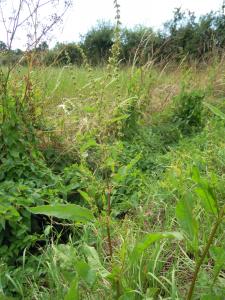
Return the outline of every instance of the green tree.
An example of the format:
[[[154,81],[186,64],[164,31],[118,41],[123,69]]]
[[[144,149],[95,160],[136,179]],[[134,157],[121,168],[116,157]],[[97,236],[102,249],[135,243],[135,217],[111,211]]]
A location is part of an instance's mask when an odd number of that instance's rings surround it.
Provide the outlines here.
[[[103,22],[98,22],[98,24],[90,30],[87,33],[83,38],[83,46],[91,63],[93,64],[97,64],[106,62],[109,56],[110,52],[110,50],[113,44],[114,30],[113,26],[109,23]]]
[[[7,45],[2,41],[0,41],[0,51],[4,51],[7,50]]]
[[[124,61],[132,63],[133,63],[134,59],[136,63],[145,63],[153,54],[153,52],[156,40],[156,35],[152,29],[148,27],[142,26],[137,26],[132,29],[125,28],[122,32],[122,49],[123,57]]]
[[[46,41],[44,41],[40,43],[37,48],[37,51],[46,51],[50,48],[49,47]]]

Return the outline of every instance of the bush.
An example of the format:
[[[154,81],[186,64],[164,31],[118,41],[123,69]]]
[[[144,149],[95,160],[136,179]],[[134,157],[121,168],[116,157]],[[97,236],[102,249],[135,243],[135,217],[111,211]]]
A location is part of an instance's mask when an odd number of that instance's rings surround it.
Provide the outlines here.
[[[29,207],[39,204],[54,203],[61,201],[62,189],[60,178],[54,174],[47,166],[40,151],[38,151],[34,128],[23,121],[19,115],[14,112],[13,105],[14,99],[11,99],[11,107],[8,112],[10,117],[4,123],[0,125],[0,241],[1,245],[0,250],[0,257],[6,261],[12,262],[19,257],[24,249],[28,249],[38,240],[40,240],[40,235],[36,233],[42,231],[42,224],[36,224],[29,211]]]
[[[61,43],[58,43],[53,50],[47,51],[45,54],[44,59],[44,63],[47,65],[67,65],[72,64],[81,66],[82,62],[82,57],[81,53],[79,49],[79,45],[78,45],[74,43],[65,44]]]
[[[113,26],[109,23],[103,23],[105,22],[97,24],[97,26],[88,31],[83,40],[83,46],[91,63],[92,64],[96,65],[101,63],[105,63],[108,60],[110,53],[111,48],[113,44],[113,38],[114,30]]]
[[[200,91],[191,91],[189,92],[183,91],[174,99],[175,109],[173,116],[173,121],[176,123],[182,134],[190,134],[197,131],[201,129],[203,125],[203,104],[204,94]]]

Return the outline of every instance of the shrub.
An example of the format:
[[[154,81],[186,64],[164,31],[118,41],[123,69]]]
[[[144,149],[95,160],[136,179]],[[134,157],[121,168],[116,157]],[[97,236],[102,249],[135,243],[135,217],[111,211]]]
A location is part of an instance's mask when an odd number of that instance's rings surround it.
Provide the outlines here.
[[[31,127],[25,125],[19,117],[12,114],[15,117],[6,121],[0,125],[0,181],[0,244],[1,242],[0,256],[7,260],[13,260],[20,255],[25,248],[28,248],[41,237],[37,235],[37,226],[33,227],[34,224],[30,213],[28,207],[40,204],[58,202],[61,188],[57,189],[60,184],[59,178],[53,174],[51,170],[46,165],[41,154],[36,148],[35,136]]]
[[[203,125],[203,104],[204,94],[200,91],[189,91],[191,92],[182,91],[174,100],[175,108],[173,116],[173,120],[178,126],[182,134],[190,134],[197,131],[201,129]]]
[[[84,48],[86,51],[89,59],[91,63],[95,65],[96,64],[103,63],[107,61],[110,55],[110,50],[113,44],[113,34],[114,30],[112,25],[110,23],[106,23],[102,22],[104,23],[98,23],[97,26],[88,31],[88,32],[83,39],[83,44]]]

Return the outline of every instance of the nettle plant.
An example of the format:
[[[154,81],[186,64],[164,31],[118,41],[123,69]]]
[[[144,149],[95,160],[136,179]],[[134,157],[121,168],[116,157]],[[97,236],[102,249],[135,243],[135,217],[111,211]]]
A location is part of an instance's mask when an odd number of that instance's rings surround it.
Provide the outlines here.
[[[33,228],[33,222],[31,214],[27,211],[27,207],[47,202],[57,202],[61,201],[57,187],[61,185],[60,180],[47,167],[42,155],[38,149],[36,135],[36,128],[40,125],[41,113],[36,103],[39,103],[40,91],[39,83],[34,81],[32,77],[32,70],[38,60],[37,47],[56,24],[60,22],[65,13],[70,6],[70,1],[65,1],[65,4],[59,4],[62,12],[60,15],[54,14],[58,7],[58,1],[32,1],[18,0],[17,5],[11,6],[12,2],[0,1],[1,18],[5,28],[6,48],[2,54],[6,59],[11,56],[14,43],[20,34],[23,34],[23,30],[27,29],[28,34],[27,47],[23,55],[15,61],[9,59],[7,66],[0,70],[0,148],[1,152],[0,157],[0,195],[0,232],[1,250],[0,248],[1,259],[10,259],[12,262],[25,248],[31,246],[38,238],[37,230]],[[26,65],[24,76],[17,76],[17,70],[22,62]],[[45,8],[51,8],[52,15],[44,15],[40,24],[40,16]],[[11,15],[8,17],[4,15],[6,11]]]
[[[191,192],[190,192],[184,196],[177,204],[176,209],[176,217],[185,235],[185,240],[187,244],[188,253],[192,253],[195,263],[194,271],[187,298],[188,300],[192,299],[194,293],[194,289],[197,284],[198,275],[202,275],[202,279],[199,283],[200,286],[205,284],[203,273],[200,272],[203,264],[207,263],[212,258],[214,262],[212,273],[212,281],[206,292],[208,297],[213,297],[216,289],[216,281],[218,280],[220,272],[223,269],[224,265],[225,252],[222,244],[219,245],[214,243],[219,230],[220,225],[224,222],[225,210],[225,206],[217,201],[213,187],[208,182],[206,179],[200,177],[199,171],[197,167],[193,167],[192,172],[192,180],[195,186],[192,194]],[[209,227],[210,228],[204,229],[205,223],[206,221]],[[204,218],[204,223],[200,220]]]
[[[203,114],[203,101],[205,96],[203,92],[194,90],[189,91],[185,91],[185,87],[184,89],[183,87],[181,93],[177,96],[176,96],[174,100],[175,106],[174,110],[173,121],[176,123],[182,134],[186,135],[189,134],[196,132],[202,129],[204,123]]]

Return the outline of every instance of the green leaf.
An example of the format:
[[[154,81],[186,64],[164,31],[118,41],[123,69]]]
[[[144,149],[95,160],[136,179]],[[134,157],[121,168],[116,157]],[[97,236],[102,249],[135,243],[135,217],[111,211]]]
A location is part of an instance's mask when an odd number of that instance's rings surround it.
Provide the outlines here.
[[[84,191],[80,190],[78,190],[78,191],[85,201],[90,205],[92,205],[92,200],[90,196]]]
[[[80,150],[81,152],[82,153],[89,149],[89,148],[97,146],[97,144],[95,140],[96,139],[89,138],[88,140],[83,143]]]
[[[129,291],[128,291],[124,293],[124,294],[119,297],[119,300],[135,300],[136,295],[135,291],[131,291],[133,290]]]
[[[91,247],[87,245],[84,246],[84,251],[88,261],[89,266],[95,271],[103,278],[105,278],[110,275],[110,272],[109,272],[103,267],[101,263],[97,252],[94,247]]]
[[[134,158],[135,159],[132,159],[128,165],[120,167],[118,170],[118,171],[115,175],[114,173],[113,180],[117,183],[118,183],[125,179],[126,177],[132,169],[137,163],[141,158],[141,153],[137,154]]]
[[[131,260],[134,261],[139,258],[146,249],[153,243],[160,240],[165,239],[175,239],[182,240],[183,238],[181,234],[177,232],[160,232],[158,233],[150,233],[146,235],[142,241],[137,243],[134,248],[131,256]]]
[[[197,241],[198,233],[198,223],[196,219],[194,217],[192,211],[192,207],[193,205],[192,200],[191,198],[188,198],[180,200],[176,206],[176,216],[179,223],[181,227],[187,234],[191,240],[193,240]]]
[[[203,206],[205,210],[209,213],[211,213],[217,215],[218,212],[217,205],[216,201],[209,187],[208,188],[204,187],[199,187],[195,189],[195,191],[200,198]]]
[[[75,265],[76,270],[80,278],[81,278],[90,285],[92,286],[94,283],[96,279],[96,273],[85,261],[81,260],[80,260],[76,262]]]
[[[1,224],[0,228],[1,226],[3,230],[5,230],[5,226],[6,220],[2,218],[0,220],[0,226]],[[0,231],[1,231],[1,230],[0,229]]]
[[[70,287],[64,299],[65,300],[79,300],[79,295],[78,282],[79,284],[78,278],[75,278],[72,282]]]
[[[208,103],[204,102],[204,105],[208,107],[214,114],[224,120],[225,120],[225,114],[220,110],[216,107]]]
[[[215,260],[215,264],[223,266],[225,265],[225,249],[221,247],[213,246],[212,246],[210,250],[210,253],[214,260]]]
[[[214,261],[214,282],[218,276],[220,272],[223,268],[225,265],[225,249],[221,247],[213,246],[210,249],[210,254],[212,257]]]
[[[109,125],[110,124],[115,123],[122,120],[126,119],[130,116],[128,114],[124,114],[122,115],[108,120]]]
[[[200,173],[198,168],[195,166],[192,168],[192,178],[195,182],[199,184],[200,183],[201,183]]]
[[[41,214],[46,215],[51,217],[55,217],[65,219],[67,219],[71,221],[81,222],[83,223],[90,222],[94,220],[94,217],[92,213],[89,209],[73,204],[67,204],[63,205],[46,205],[34,207],[28,209],[34,214]]]
[[[198,185],[196,189],[195,190],[196,194],[198,195],[205,210],[209,213],[215,214],[215,216],[218,212],[218,207],[216,199],[213,193],[212,189],[209,185],[207,181],[200,177],[200,175],[199,171],[197,167],[194,167],[192,170],[192,178]]]

